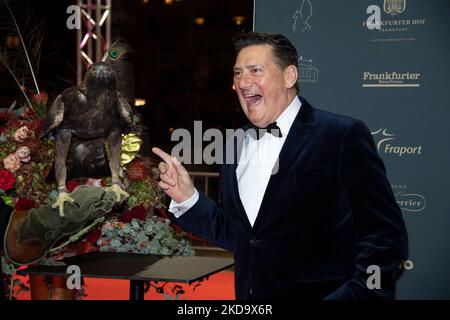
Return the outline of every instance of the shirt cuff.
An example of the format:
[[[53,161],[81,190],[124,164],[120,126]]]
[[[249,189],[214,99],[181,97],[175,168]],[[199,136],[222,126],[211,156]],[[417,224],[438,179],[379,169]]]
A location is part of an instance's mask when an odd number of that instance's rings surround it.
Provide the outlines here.
[[[199,198],[199,193],[196,188],[195,191],[192,197],[179,204],[173,200],[171,200],[171,202],[169,206],[169,211],[174,214],[175,217],[178,218],[195,205]]]

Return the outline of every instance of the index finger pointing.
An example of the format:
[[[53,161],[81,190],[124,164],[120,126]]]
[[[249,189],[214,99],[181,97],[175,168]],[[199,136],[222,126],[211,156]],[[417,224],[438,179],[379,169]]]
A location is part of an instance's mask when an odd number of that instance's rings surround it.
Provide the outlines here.
[[[152,150],[152,152],[159,156],[162,160],[168,164],[171,164],[172,162],[172,157],[168,154],[162,150],[156,147],[153,147]]]

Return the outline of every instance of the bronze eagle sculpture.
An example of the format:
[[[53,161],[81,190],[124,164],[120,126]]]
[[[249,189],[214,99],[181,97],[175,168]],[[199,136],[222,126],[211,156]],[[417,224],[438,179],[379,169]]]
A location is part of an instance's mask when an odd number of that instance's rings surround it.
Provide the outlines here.
[[[121,201],[122,197],[126,198],[130,195],[122,189],[119,175],[120,171],[120,160],[122,140],[122,134],[127,133],[133,128],[133,113],[130,105],[120,94],[117,88],[117,74],[110,64],[103,62],[98,62],[93,64],[87,72],[81,84],[64,90],[55,100],[51,106],[44,123],[40,138],[53,134],[55,141],[55,155],[54,170],[59,193],[56,201],[51,207],[59,209],[59,214],[64,217],[64,203],[68,202],[77,207],[77,203],[71,198],[66,188],[66,180],[70,178],[82,177],[99,178],[111,174],[113,184],[105,190],[112,191],[116,194],[116,201]],[[109,158],[105,145],[109,146]]]

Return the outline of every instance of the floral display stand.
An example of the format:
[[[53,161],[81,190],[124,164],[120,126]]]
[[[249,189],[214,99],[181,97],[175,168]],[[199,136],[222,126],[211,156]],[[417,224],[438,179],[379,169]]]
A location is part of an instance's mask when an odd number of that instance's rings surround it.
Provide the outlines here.
[[[28,278],[30,279],[31,295],[31,300],[77,300],[77,291],[67,289],[66,282],[66,278],[61,276],[48,277],[41,275],[32,275]]]
[[[127,201],[105,215],[102,221],[74,236],[70,243],[63,243],[62,248],[54,248],[44,259],[45,264],[51,264],[62,259],[94,251],[148,254],[172,256],[189,256],[195,254],[190,245],[185,233],[176,229],[166,217],[164,206],[164,195],[157,185],[158,172],[149,158],[141,157],[138,153],[140,144],[137,136],[133,134],[123,138],[122,155],[122,170],[121,180],[130,196]],[[24,212],[54,202],[57,196],[56,185],[48,178],[52,170],[54,144],[52,139],[38,139],[47,108],[48,97],[44,91],[39,94],[31,95],[32,108],[26,106],[20,107],[14,106],[7,109],[0,109],[0,198],[16,212]],[[32,277],[29,281],[33,297],[41,297],[49,299],[59,299],[74,297],[73,292],[58,289],[62,280],[46,278]],[[97,179],[81,178],[67,181],[67,188],[70,193],[79,185],[98,187],[105,187],[111,184],[110,178]],[[17,266],[12,266],[10,261],[3,259],[2,267],[5,274],[13,278]],[[7,288],[7,291],[17,295],[17,291],[29,289],[27,285],[17,278],[18,289]],[[84,296],[82,291],[76,294],[76,299]],[[43,294],[47,290],[49,294]]]
[[[15,84],[20,95],[14,98],[0,97],[3,103],[0,109],[0,195],[2,207],[8,207],[12,210],[0,210],[0,231],[4,232],[7,221],[13,221],[5,214],[13,211],[12,216],[19,212],[29,213],[36,208],[55,203],[58,193],[54,179],[54,163],[55,143],[52,135],[39,139],[51,103],[58,94],[54,92],[49,96],[39,85],[38,74],[44,33],[39,23],[30,22],[30,17],[25,11],[10,5],[18,2],[2,1],[6,9],[2,22],[8,25],[8,33],[19,39],[17,46],[0,48],[0,65],[10,77],[11,84]],[[190,256],[195,255],[185,234],[171,225],[164,210],[165,194],[157,187],[158,172],[152,160],[138,155],[142,141],[139,136],[140,120],[138,115],[133,115],[133,126],[136,130],[122,137],[120,181],[125,191],[130,195],[126,202],[121,202],[99,220],[89,221],[89,225],[82,225],[83,229],[58,243],[54,244],[40,261],[40,265],[51,265],[69,257],[82,256],[90,252],[103,252],[113,254],[132,254],[170,256]],[[31,289],[33,298],[56,299],[64,299],[81,298],[85,293],[79,290],[75,294],[64,288],[64,278],[62,274],[57,274],[53,277],[42,275],[34,275],[27,281],[16,277],[16,271],[29,267],[11,259],[0,248],[1,260],[1,285],[9,299],[13,299],[23,290]],[[111,186],[111,178],[95,179],[88,177],[66,180],[66,189],[70,193],[80,185],[97,188]],[[21,24],[24,19],[23,31]]]
[[[18,272],[19,275],[46,276],[50,276],[67,277],[71,275],[67,273],[68,266],[75,265],[79,267],[83,277],[117,279],[125,279],[130,281],[130,300],[144,300],[144,285],[146,281],[169,282],[173,282],[191,284],[223,270],[233,266],[234,262],[233,258],[215,257],[187,256],[183,257],[179,256],[170,257],[157,255],[147,255],[128,253],[115,253],[93,252],[62,260],[67,265],[61,266],[39,266],[27,268]]]

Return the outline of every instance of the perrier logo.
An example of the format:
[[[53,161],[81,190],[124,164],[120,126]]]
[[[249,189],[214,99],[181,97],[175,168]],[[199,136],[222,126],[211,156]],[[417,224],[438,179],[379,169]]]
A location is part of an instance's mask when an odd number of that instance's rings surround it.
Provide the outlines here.
[[[384,11],[388,14],[394,15],[399,14],[404,12],[406,8],[406,0],[384,0],[384,6],[383,4]]]

